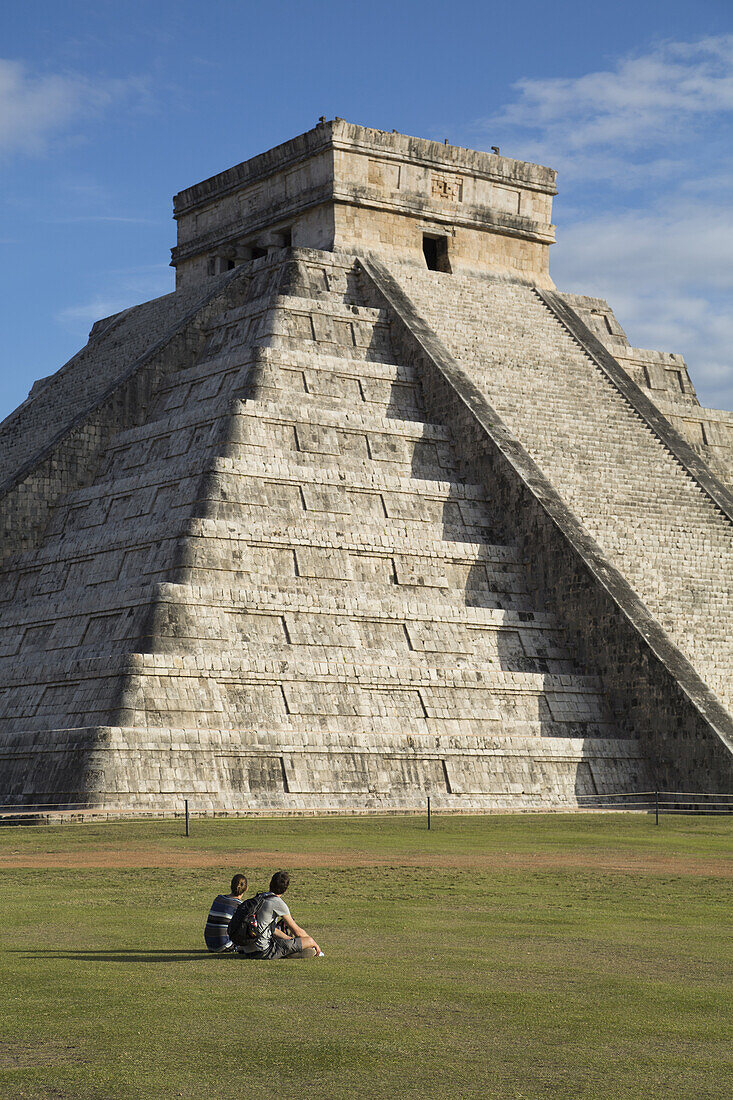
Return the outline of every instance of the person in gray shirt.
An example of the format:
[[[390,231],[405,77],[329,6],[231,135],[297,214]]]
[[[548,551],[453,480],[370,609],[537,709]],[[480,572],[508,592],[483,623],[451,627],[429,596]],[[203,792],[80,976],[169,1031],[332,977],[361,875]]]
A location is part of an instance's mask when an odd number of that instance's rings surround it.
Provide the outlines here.
[[[285,871],[277,871],[272,877],[269,888],[269,892],[258,911],[258,920],[261,930],[260,935],[249,944],[237,948],[237,952],[249,958],[265,959],[305,958],[323,955],[315,940],[295,922],[282,896],[288,888],[290,881],[289,873]]]

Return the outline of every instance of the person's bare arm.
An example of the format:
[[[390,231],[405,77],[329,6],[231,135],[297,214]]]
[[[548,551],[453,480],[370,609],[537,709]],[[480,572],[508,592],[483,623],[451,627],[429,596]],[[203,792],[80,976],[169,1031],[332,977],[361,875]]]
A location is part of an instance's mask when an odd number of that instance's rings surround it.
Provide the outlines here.
[[[283,915],[278,919],[288,928],[289,932],[283,931],[277,924],[273,929],[273,933],[276,938],[289,939],[294,936],[305,937],[309,936],[289,915]]]
[[[308,935],[294,920],[291,915],[284,915],[282,918],[283,923],[291,930],[292,935],[299,936]]]
[[[314,947],[320,954],[320,947],[312,937],[293,920],[292,916],[285,914],[282,918],[283,923],[289,928],[293,936],[297,936],[301,938],[303,947]]]
[[[290,939],[293,934],[289,928],[285,930],[287,920],[289,919],[283,914],[279,914],[275,919],[273,926],[273,936],[282,939]]]

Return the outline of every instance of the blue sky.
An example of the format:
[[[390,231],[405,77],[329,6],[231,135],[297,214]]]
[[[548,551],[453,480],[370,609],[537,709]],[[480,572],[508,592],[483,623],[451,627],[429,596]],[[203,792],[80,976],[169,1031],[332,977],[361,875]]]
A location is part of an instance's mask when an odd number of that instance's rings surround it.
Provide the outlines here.
[[[94,319],[173,289],[168,249],[175,243],[170,197],[178,190],[310,128],[321,114],[482,149],[498,144],[505,154],[548,164],[560,170],[554,220],[559,225],[550,268],[559,288],[608,297],[635,345],[683,352],[704,405],[733,409],[733,9],[732,0],[604,0],[440,2],[222,2],[28,1],[0,15],[0,182],[4,213],[0,234],[0,300],[6,362],[0,378],[0,418],[22,401],[34,380],[58,369],[83,343]]]

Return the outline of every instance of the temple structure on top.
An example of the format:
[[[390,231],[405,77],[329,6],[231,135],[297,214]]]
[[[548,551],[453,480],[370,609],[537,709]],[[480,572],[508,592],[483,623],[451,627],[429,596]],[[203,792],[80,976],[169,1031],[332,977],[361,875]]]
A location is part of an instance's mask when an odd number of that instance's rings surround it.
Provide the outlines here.
[[[177,194],[176,291],[96,322],[86,346],[56,373],[37,381],[24,402],[0,427],[0,802],[27,809],[84,806],[95,812],[171,812],[186,798],[199,812],[416,809],[428,793],[441,809],[573,808],[621,791],[731,791],[733,761],[733,413],[701,407],[681,355],[633,347],[606,301],[556,290],[548,270],[555,171],[512,159],[362,127],[337,119]]]
[[[550,286],[548,254],[555,237],[551,217],[556,175],[554,170],[496,155],[367,128],[336,119],[179,193],[173,201],[179,241],[172,254],[179,288],[279,248],[292,247],[361,254],[371,252],[456,273],[476,271],[502,274]]]

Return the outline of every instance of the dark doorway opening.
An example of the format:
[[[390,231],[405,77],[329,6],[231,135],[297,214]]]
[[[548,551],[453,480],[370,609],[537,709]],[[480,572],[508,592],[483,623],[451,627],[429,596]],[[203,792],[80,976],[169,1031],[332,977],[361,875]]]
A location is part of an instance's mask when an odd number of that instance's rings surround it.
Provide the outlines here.
[[[229,257],[215,256],[208,257],[207,271],[209,275],[216,275],[233,269],[236,265],[235,260]]]
[[[446,272],[450,273],[451,269],[448,257],[448,241],[446,237],[442,236],[432,236],[427,234],[423,234],[423,252],[428,269],[436,271]]]

